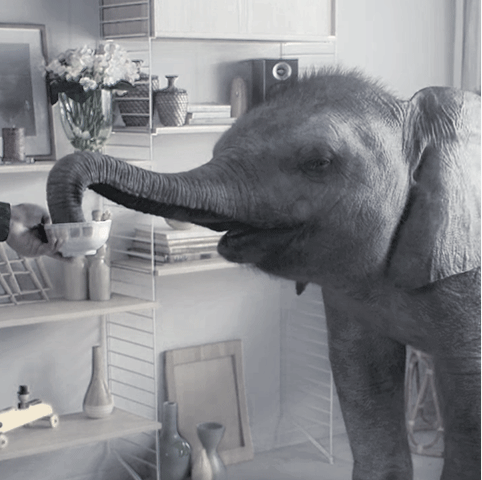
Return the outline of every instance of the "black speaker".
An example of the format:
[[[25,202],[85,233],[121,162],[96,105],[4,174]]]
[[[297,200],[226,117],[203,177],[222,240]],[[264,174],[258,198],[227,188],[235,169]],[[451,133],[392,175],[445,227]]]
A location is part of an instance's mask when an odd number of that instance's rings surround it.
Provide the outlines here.
[[[251,61],[252,65],[252,105],[258,104],[270,98],[296,81],[298,77],[298,59],[256,59]]]

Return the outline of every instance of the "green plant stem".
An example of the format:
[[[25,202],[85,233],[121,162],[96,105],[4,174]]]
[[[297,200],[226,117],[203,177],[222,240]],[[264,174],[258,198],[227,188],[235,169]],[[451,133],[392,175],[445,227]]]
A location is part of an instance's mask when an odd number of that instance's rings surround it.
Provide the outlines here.
[[[77,102],[71,99],[64,94],[59,95],[60,104],[62,115],[62,122],[67,135],[72,145],[79,150],[86,150],[95,151],[100,149],[110,133],[111,119],[106,119],[103,112],[102,103],[102,90],[97,90],[82,103]]]

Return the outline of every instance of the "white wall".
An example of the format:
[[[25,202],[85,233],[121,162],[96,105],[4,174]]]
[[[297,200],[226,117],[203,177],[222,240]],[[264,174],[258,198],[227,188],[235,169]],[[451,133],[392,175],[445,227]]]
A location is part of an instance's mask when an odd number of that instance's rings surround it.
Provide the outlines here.
[[[367,73],[378,78],[393,91],[408,99],[419,89],[432,85],[452,85],[453,44],[454,1],[447,0],[337,0],[337,45],[339,62],[349,67],[358,67]]]
[[[279,295],[286,283],[243,269],[165,278],[159,282],[158,293],[163,305],[159,312],[159,350],[234,338],[243,338],[249,411],[255,450],[269,449],[278,444],[277,430],[280,410],[280,326]],[[446,85],[451,83],[451,66],[452,58],[450,24],[453,11],[449,0],[338,0],[338,58],[346,67],[356,66],[377,77],[403,97],[409,97],[418,89],[431,84]],[[90,346],[99,340],[96,318],[78,322],[4,330],[0,331],[0,370],[2,381],[0,392],[0,408],[15,403],[18,384],[29,383],[37,397],[53,402],[60,414],[79,410],[89,376]],[[0,0],[1,22],[46,23],[48,46],[51,57],[64,49],[95,41],[98,34],[98,0]],[[74,478],[89,480],[113,477],[102,472],[111,465],[105,462],[105,450],[100,447],[72,450],[0,464],[0,478],[43,480]],[[173,137],[156,139],[156,170],[178,171],[209,160],[211,147],[217,136],[193,136],[187,141]],[[3,175],[0,168],[0,200],[16,203],[22,201],[45,203],[45,174]],[[221,99],[227,96],[213,89],[216,78],[197,74],[196,79],[186,78],[188,70],[180,58],[161,46],[157,62],[158,74],[181,73],[180,86],[199,84],[190,88],[196,101],[206,101],[214,90]],[[226,63],[231,57],[236,60],[262,54],[257,44],[240,51],[234,43],[219,44],[221,50],[215,51],[217,46],[198,44],[194,53],[198,59],[207,58],[222,76],[229,76]],[[60,157],[70,150],[57,120],[55,126],[57,151]],[[273,56],[272,44],[263,47],[266,56]],[[177,64],[179,72],[164,71]],[[90,469],[98,472],[95,476],[89,474]],[[49,266],[55,272],[54,264],[50,261]]]

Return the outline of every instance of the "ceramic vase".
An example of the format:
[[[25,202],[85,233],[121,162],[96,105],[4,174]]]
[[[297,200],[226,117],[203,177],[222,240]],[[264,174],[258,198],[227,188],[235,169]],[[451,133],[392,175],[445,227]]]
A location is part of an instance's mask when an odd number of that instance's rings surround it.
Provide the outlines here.
[[[110,267],[106,261],[107,249],[106,245],[102,245],[98,250],[91,260],[90,263],[88,272],[89,286],[89,299],[95,301],[108,301],[111,297],[111,286]]]
[[[85,256],[80,256],[78,257],[73,257],[66,259],[63,264],[64,295],[65,299],[74,301],[85,300],[88,298],[88,262]]]
[[[92,349],[92,376],[86,393],[83,402],[83,410],[86,415],[91,418],[104,418],[112,413],[114,406],[113,399],[108,387],[105,376],[105,363],[101,347],[95,345]]]
[[[164,402],[162,414],[162,427],[159,444],[161,475],[161,480],[184,480],[189,477],[191,453],[191,448],[188,442],[179,435],[177,423],[177,417],[178,407],[176,402]]]
[[[185,124],[188,104],[188,95],[186,90],[180,89],[175,85],[175,83],[178,77],[174,75],[166,76],[169,85],[165,89],[159,90],[155,92],[155,105],[162,125],[167,126],[181,126]]]
[[[215,422],[205,422],[197,425],[197,432],[202,448],[196,454],[193,465],[192,472],[192,480],[227,480],[227,470],[222,460],[217,451],[217,448],[224,434],[225,428],[223,425]]]
[[[113,106],[112,91],[103,89],[96,89],[82,102],[75,101],[63,92],[59,93],[59,101],[61,122],[66,135],[75,150],[100,151],[111,134],[113,122]]]

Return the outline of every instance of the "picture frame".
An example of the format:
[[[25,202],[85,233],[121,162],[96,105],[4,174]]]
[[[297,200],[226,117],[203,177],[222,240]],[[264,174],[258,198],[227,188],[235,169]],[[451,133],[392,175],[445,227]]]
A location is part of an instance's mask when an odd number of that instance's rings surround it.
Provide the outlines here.
[[[165,352],[165,370],[168,401],[178,403],[178,428],[180,433],[190,444],[194,452],[201,446],[197,434],[196,425],[203,422],[218,422],[225,426],[225,432],[217,450],[225,465],[233,464],[252,459],[254,455],[249,422],[244,382],[241,339],[172,350]]]
[[[38,24],[20,24],[0,23],[0,128],[7,128],[16,127],[25,129],[25,155],[30,160],[55,160],[54,136],[52,110],[49,100],[45,71],[45,66],[47,62],[47,52],[45,26]],[[3,151],[3,144],[0,150],[0,156]]]

